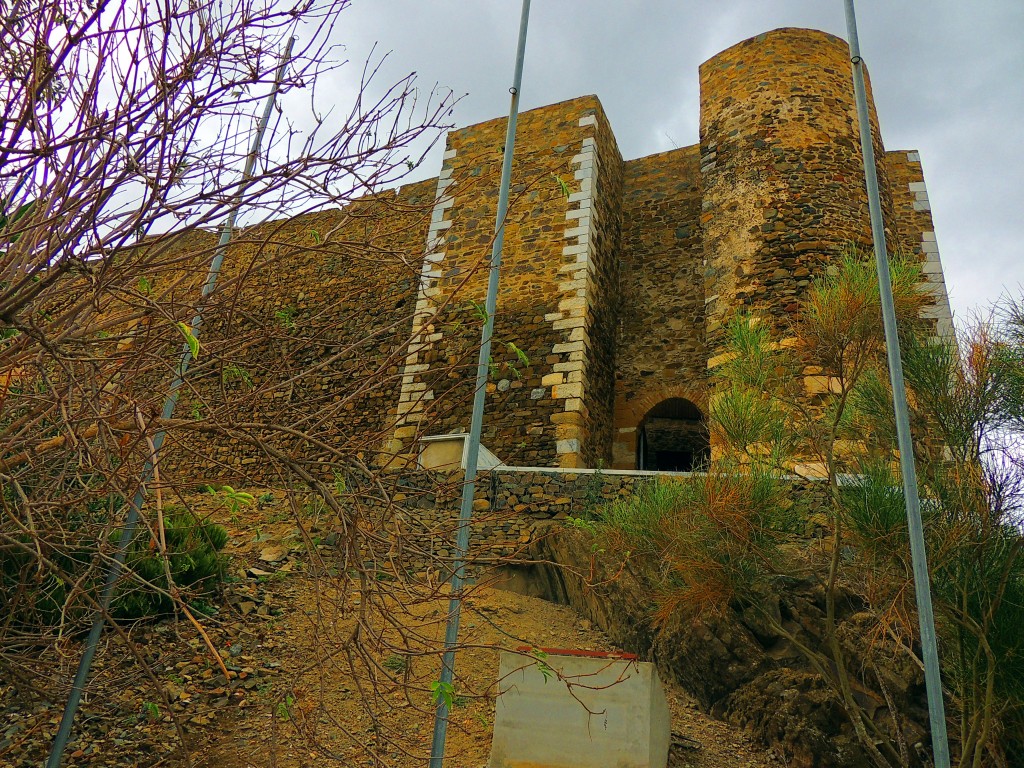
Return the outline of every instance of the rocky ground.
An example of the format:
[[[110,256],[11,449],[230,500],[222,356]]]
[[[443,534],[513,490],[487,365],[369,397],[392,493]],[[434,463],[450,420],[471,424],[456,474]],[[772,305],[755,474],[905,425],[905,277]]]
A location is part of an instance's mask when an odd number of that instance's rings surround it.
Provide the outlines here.
[[[330,563],[330,545],[320,540],[322,522],[314,512],[302,521],[310,537],[302,536],[279,495],[260,504],[231,510],[208,497],[191,500],[200,512],[211,514],[230,531],[231,578],[212,614],[202,623],[221,660],[216,662],[196,628],[183,619],[146,623],[107,632],[64,764],[100,766],[201,766],[205,768],[260,768],[320,765],[423,766],[432,730],[431,684],[439,665],[436,649],[447,605],[443,593],[395,584],[384,591],[350,589],[327,568],[314,569],[310,546]],[[498,649],[530,646],[615,651],[603,633],[566,607],[482,585],[467,599],[462,623],[464,648],[459,654],[447,764],[451,768],[477,768],[486,764],[493,721]],[[70,640],[42,656],[24,660],[13,679],[0,682],[0,766],[38,766],[44,761],[81,647]],[[704,715],[679,688],[667,686],[675,736],[670,765],[700,768],[766,768],[783,764],[736,729]],[[350,642],[358,625],[358,642]]]

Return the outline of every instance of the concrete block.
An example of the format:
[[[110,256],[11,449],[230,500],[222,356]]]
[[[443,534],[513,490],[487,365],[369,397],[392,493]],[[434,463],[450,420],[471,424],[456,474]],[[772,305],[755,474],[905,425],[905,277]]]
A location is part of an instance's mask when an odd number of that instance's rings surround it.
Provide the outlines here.
[[[596,115],[589,115],[579,118],[578,125],[582,127],[585,126],[594,125],[596,126],[597,122]]]
[[[671,736],[671,720],[663,688],[654,665],[625,659],[549,653],[544,662],[550,670],[546,675],[531,657],[505,651],[500,654],[499,689],[489,768],[666,768]]]

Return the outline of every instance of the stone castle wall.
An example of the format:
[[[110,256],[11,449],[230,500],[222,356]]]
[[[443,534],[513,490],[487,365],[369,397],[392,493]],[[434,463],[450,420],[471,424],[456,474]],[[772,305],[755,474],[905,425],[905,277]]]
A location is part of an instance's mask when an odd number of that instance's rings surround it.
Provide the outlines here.
[[[812,30],[779,29],[737,44],[701,65],[700,144],[624,162],[597,97],[587,96],[525,112],[519,117],[483,442],[508,465],[635,468],[638,430],[655,405],[676,397],[706,409],[708,372],[721,354],[724,324],[740,310],[765,318],[781,332],[813,280],[851,242],[870,248],[871,237],[847,47],[839,38]],[[239,363],[252,373],[246,387],[225,380],[222,372],[197,373],[195,400],[267,422],[297,403],[321,423],[318,433],[370,460],[396,467],[413,462],[420,436],[468,430],[506,124],[504,117],[450,132],[439,177],[402,188],[381,216],[380,198],[247,230],[229,252],[228,265],[250,279],[220,298],[210,326],[210,344],[236,344]],[[938,332],[950,332],[949,311],[919,158],[914,151],[885,152],[874,111],[870,112],[890,243],[921,259]],[[183,467],[223,474],[259,464],[230,440],[192,447]],[[278,312],[286,316],[272,338],[256,339],[246,317],[273,318]],[[289,371],[323,362],[316,377],[285,388]]]
[[[846,250],[851,242],[870,248],[871,232],[847,43],[836,37],[807,30],[781,29],[743,41],[701,65],[701,149],[702,219],[706,265],[707,334],[711,364],[722,351],[724,326],[735,311],[747,311],[769,320],[780,331],[811,283],[829,261]],[[892,207],[885,164],[880,160],[878,170],[886,221],[893,224]],[[885,158],[874,109],[870,110],[876,158]]]
[[[575,466],[609,454],[615,322],[613,304],[616,283],[621,158],[597,98],[585,97],[521,114],[518,123],[509,212],[505,230],[499,308],[495,320],[492,381],[488,387],[483,438],[486,445],[506,461],[519,464]],[[419,434],[457,431],[468,427],[473,383],[491,250],[506,119],[498,119],[450,133],[438,190],[438,213],[427,237],[427,253],[414,327],[421,335],[407,359],[392,452],[412,449]],[[510,344],[523,351],[529,362],[523,364]]]
[[[919,154],[915,151],[891,151],[886,153],[885,159],[893,202],[897,232],[897,239],[889,248],[917,258],[921,264],[925,289],[932,295],[932,304],[924,310],[924,316],[934,321],[936,334],[948,338],[954,334],[951,310],[940,259],[927,191]]]
[[[612,468],[630,469],[635,466],[637,426],[653,406],[670,397],[682,397],[703,408],[706,402],[705,373],[707,357],[705,345],[705,303],[700,216],[702,201],[699,170],[699,146],[691,146],[627,162],[622,205],[624,222],[620,252],[619,314],[620,318],[615,384],[615,437]]]
[[[370,460],[394,428],[387,415],[399,398],[401,364],[408,341],[419,270],[418,252],[433,196],[434,183],[414,183],[378,198],[365,198],[341,210],[319,212],[251,227],[238,232],[227,252],[217,288],[205,310],[199,359],[193,364],[175,415],[200,423],[214,415],[240,433],[270,434],[257,424],[300,428],[352,460]],[[236,437],[174,429],[168,454],[173,472],[202,481],[243,477],[250,483],[274,483],[273,462]],[[175,288],[183,322],[188,320],[212,250],[212,242],[196,253],[187,278]],[[301,450],[307,459],[325,452],[313,445],[292,446],[283,432],[273,436],[277,448]],[[164,343],[177,350],[183,341],[172,324],[160,323],[167,337]],[[297,371],[314,372],[294,379]]]

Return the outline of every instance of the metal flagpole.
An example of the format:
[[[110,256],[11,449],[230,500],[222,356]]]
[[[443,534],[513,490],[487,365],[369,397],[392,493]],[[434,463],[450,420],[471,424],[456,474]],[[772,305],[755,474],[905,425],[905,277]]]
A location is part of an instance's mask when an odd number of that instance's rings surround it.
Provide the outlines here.
[[[459,626],[466,554],[468,546],[484,408],[501,261],[511,173],[530,5],[530,0],[523,0],[518,43],[504,151],[494,238],[485,307],[485,319],[475,384],[474,400],[466,453],[466,465],[453,570],[450,582],[450,601],[432,743],[428,768],[442,768],[449,712],[445,693],[451,691]]]
[[[91,628],[47,763],[45,768],[59,768],[71,731],[77,710],[105,624],[105,615],[108,610],[134,535],[146,493],[144,488],[153,475],[154,463],[165,439],[165,431],[161,428],[153,436],[153,456],[145,465],[138,489],[132,499],[117,550],[110,564],[99,601],[99,613]],[[202,289],[200,303],[189,327],[193,338],[198,338],[202,320],[203,303],[213,291],[232,233],[246,183],[252,175],[257,157],[292,50],[295,38],[290,38],[280,59],[275,78],[246,161],[236,201],[222,226],[218,246],[210,265],[207,279]],[[179,391],[192,359],[191,349],[185,344],[177,370],[162,407],[161,418],[164,422],[171,418],[176,407]]]
[[[950,768],[950,759],[941,678],[930,588],[930,583],[907,402],[882,216],[863,70],[853,0],[845,0],[845,6],[850,51],[876,263],[897,432],[897,436],[911,550],[934,758],[935,768]]]

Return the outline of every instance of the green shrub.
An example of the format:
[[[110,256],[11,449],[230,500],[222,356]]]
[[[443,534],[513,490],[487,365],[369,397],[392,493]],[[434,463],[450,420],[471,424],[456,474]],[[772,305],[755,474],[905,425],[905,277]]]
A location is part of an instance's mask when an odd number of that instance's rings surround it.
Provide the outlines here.
[[[97,535],[108,539],[107,556],[117,543],[121,530],[106,535],[107,522],[123,505],[123,500],[110,496],[66,513],[61,536],[34,541],[26,535],[6,536],[0,551],[0,613],[27,633],[45,634],[59,627],[65,631],[83,628],[92,616],[92,601],[98,600],[107,573],[107,557],[99,558]],[[174,605],[168,593],[167,570],[185,602],[201,601],[210,595],[225,574],[226,558],[220,551],[228,540],[224,528],[201,520],[184,510],[171,510],[164,519],[167,565],[144,526],[138,529],[126,561],[125,571],[109,610],[117,620],[147,619],[172,612]],[[40,569],[34,554],[38,543],[49,564]]]
[[[168,555],[167,563],[174,585],[186,595],[188,600],[196,600],[210,593],[224,577],[227,558],[219,552],[226,544],[228,537],[226,530],[221,526],[199,520],[188,512],[176,511],[165,519],[165,535]],[[127,561],[128,570],[138,578],[125,578],[112,603],[112,615],[118,619],[139,619],[168,613],[173,610],[172,600],[166,593],[168,589],[166,570],[162,557],[145,535],[133,542],[131,554]],[[138,583],[143,580],[149,584]]]
[[[599,533],[608,538],[612,551],[625,551],[646,559],[660,575],[660,583],[655,584],[656,619],[665,619],[680,606],[696,611],[721,611],[731,600],[754,593],[774,556],[779,534],[794,529],[797,514],[778,475],[759,467],[749,467],[742,471],[715,471],[667,481],[654,481],[640,486],[634,495],[601,508]]]

